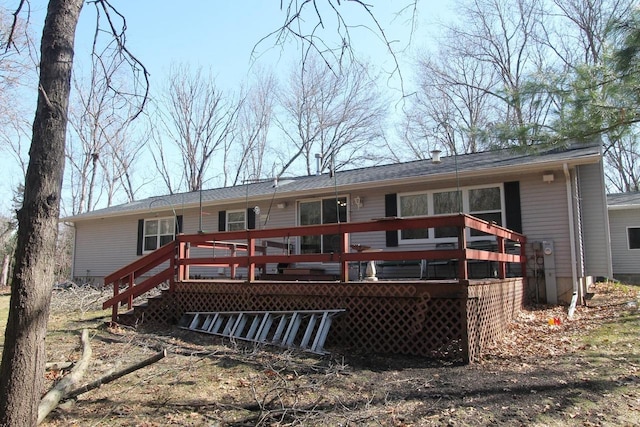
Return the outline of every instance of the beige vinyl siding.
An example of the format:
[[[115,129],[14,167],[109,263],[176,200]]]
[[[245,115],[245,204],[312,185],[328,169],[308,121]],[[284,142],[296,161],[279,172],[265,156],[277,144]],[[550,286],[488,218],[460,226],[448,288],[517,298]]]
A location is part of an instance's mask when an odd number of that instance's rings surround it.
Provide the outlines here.
[[[580,195],[593,194],[593,196],[580,198],[582,222],[585,272],[587,276],[599,276],[608,277],[612,276],[609,230],[602,165],[601,161],[596,164],[582,165],[578,167],[579,189]]]
[[[613,270],[613,275],[629,274],[634,275],[640,274],[640,249],[628,249],[627,227],[640,227],[640,207],[625,209],[609,209],[609,219],[611,238],[611,246]]]
[[[107,218],[89,221],[80,221],[75,224],[75,261],[73,267],[73,277],[79,280],[88,276],[101,279],[107,275],[137,259],[136,251],[137,247],[137,218],[133,217],[125,218]]]
[[[571,278],[571,258],[565,176],[560,168],[552,171],[555,178],[551,184],[542,181],[543,172],[486,178],[460,179],[460,188],[481,185],[500,184],[506,181],[520,181],[520,193],[523,231],[529,242],[547,240],[553,240],[555,247],[556,274],[558,278]],[[156,213],[150,211],[122,217],[76,221],[76,239],[74,276],[83,277],[87,275],[102,277],[136,260],[137,226],[139,219],[156,217]],[[387,187],[380,186],[340,191],[339,196],[347,196],[349,201],[348,216],[349,221],[367,221],[385,216],[385,194],[456,188],[455,180],[432,182],[427,179],[419,184],[396,185]],[[250,207],[259,206],[260,214],[256,219],[256,229],[297,226],[297,202],[302,199],[321,197],[332,197],[330,193],[315,194],[311,192],[306,196],[278,194],[274,201],[264,200],[249,203]],[[388,250],[404,250],[429,246],[404,242],[397,248],[386,248],[385,232],[355,233],[350,236],[350,242]],[[218,233],[218,211],[247,209],[247,203],[203,206],[202,226],[203,232]],[[176,207],[176,215],[183,215],[183,231],[189,234],[196,233],[199,228],[199,207],[186,208]],[[594,190],[589,183],[593,178],[594,168],[588,168],[581,172],[582,199],[600,197],[601,187]],[[202,272],[203,276],[217,276],[218,268],[211,268]],[[355,206],[352,199],[357,196],[364,202],[361,208]],[[174,215],[171,210],[157,213],[159,217]],[[338,264],[326,264],[329,271],[338,270]],[[597,222],[597,218],[585,218],[585,225]],[[268,221],[265,226],[270,205],[271,209]],[[282,208],[276,207],[280,203],[287,204]],[[590,209],[594,206],[590,204],[582,209]],[[297,240],[291,239],[295,249]],[[590,241],[588,251],[594,243]]]
[[[552,240],[554,245],[556,270],[556,277],[571,277],[572,273],[571,266],[571,257],[568,213],[565,178],[561,169],[554,172],[554,181],[550,183],[543,182],[542,173],[524,176],[520,180],[520,190],[523,232],[526,236],[529,243],[537,241]]]

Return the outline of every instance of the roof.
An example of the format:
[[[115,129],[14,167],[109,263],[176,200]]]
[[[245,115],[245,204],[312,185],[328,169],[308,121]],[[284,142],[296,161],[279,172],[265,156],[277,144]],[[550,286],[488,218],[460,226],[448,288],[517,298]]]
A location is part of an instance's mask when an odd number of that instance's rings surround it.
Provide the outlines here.
[[[627,192],[625,193],[621,193],[611,194],[607,195],[607,204],[609,210],[630,209],[640,209],[640,192]]]
[[[456,173],[461,177],[469,177],[539,170],[560,166],[567,163],[571,166],[599,161],[601,157],[601,148],[599,144],[577,144],[564,148],[558,148],[543,150],[536,152],[508,149],[495,150],[447,157],[442,157],[439,164],[432,163],[429,159],[339,171],[332,177],[328,174],[287,178],[281,178],[277,185],[272,180],[235,186],[153,197],[63,218],[64,222],[131,214],[152,209],[166,208],[176,209],[222,202],[228,203],[247,200],[271,199],[275,196],[290,196],[307,195],[311,192],[364,188],[388,186],[422,180],[427,176],[431,180],[440,180],[451,179]]]

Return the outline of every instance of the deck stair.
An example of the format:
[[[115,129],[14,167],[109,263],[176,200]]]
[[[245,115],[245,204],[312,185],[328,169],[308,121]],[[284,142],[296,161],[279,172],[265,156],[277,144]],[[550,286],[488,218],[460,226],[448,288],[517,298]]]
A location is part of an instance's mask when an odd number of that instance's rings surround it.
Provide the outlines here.
[[[330,310],[276,311],[215,312],[192,312],[184,313],[179,324],[180,328],[224,337],[289,348],[295,348],[319,354],[325,354],[323,347],[334,317],[344,312],[343,309]]]

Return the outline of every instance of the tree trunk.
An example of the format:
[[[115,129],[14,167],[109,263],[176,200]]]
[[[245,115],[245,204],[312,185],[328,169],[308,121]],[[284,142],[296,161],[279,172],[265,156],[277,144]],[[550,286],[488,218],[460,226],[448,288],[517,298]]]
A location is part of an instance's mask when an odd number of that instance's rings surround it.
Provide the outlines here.
[[[64,151],[75,31],[83,0],[50,0],[41,41],[40,75],[37,108],[33,124],[33,133],[22,208],[18,212],[18,233],[10,303],[0,374],[0,426],[36,426],[38,405],[44,387],[45,349],[45,340],[55,261],[61,187],[64,167]]]

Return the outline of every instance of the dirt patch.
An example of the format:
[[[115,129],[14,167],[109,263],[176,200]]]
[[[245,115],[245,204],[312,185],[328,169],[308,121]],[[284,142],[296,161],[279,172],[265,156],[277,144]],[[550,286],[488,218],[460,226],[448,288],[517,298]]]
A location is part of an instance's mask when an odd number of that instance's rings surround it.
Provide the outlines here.
[[[638,288],[603,283],[596,286],[596,295],[569,320],[563,308],[530,307],[511,324],[505,338],[488,349],[481,363],[459,366],[416,358],[342,354],[336,348],[330,356],[320,357],[272,348],[249,346],[177,329],[158,331],[143,331],[107,326],[108,313],[97,309],[102,297],[99,290],[68,289],[55,292],[47,344],[49,361],[76,360],[79,356],[79,336],[82,328],[90,328],[94,355],[87,381],[137,362],[166,347],[170,354],[162,361],[87,393],[55,410],[43,425],[146,426],[182,425],[186,426],[321,425],[423,426],[438,425],[478,426],[491,424],[508,425],[635,425],[640,417],[640,313],[638,309]],[[47,374],[50,385],[64,373],[54,371]]]

